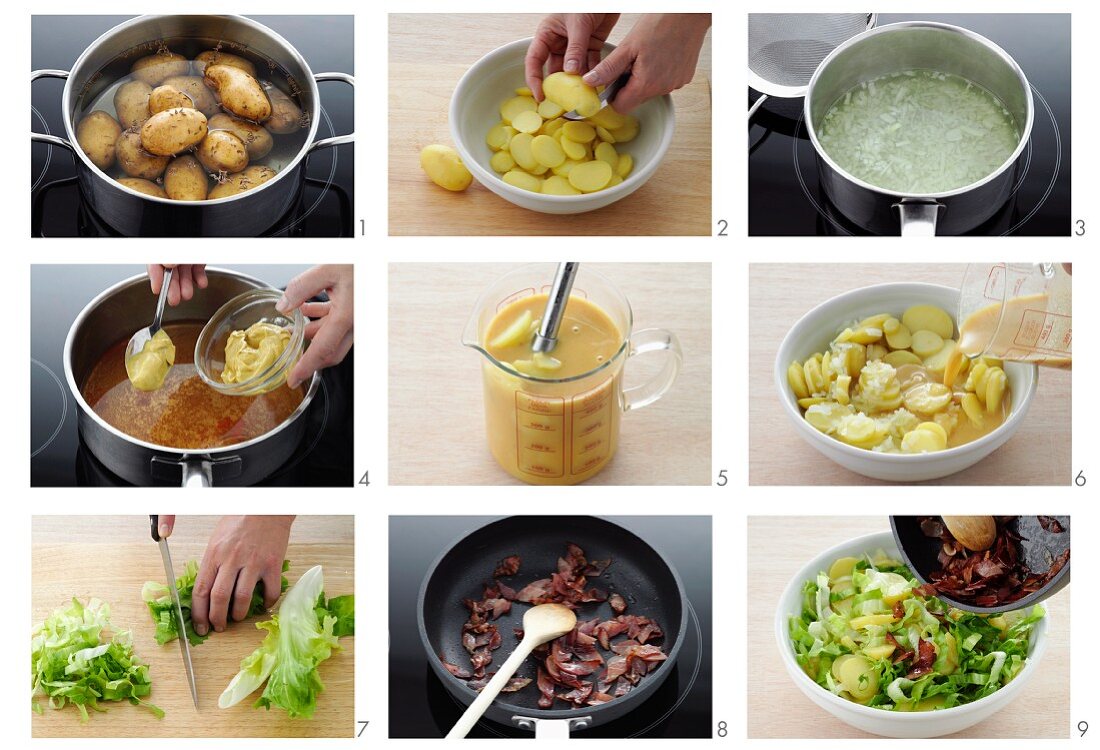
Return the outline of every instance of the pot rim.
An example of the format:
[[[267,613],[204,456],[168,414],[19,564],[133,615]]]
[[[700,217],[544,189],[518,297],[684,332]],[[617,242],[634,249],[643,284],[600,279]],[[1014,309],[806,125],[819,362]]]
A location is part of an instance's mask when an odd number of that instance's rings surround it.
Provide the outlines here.
[[[232,196],[199,202],[177,200],[144,194],[125,186],[108,176],[92,163],[77,142],[71,114],[71,104],[74,81],[72,76],[67,77],[63,89],[61,105],[63,121],[68,139],[73,146],[72,151],[94,175],[113,188],[142,199],[171,206],[183,205],[200,207],[227,204],[267,188],[281,181],[285,175],[294,174],[310,150],[316,136],[318,125],[319,93],[314,73],[296,47],[275,31],[243,15],[200,14],[212,17],[231,19],[236,22],[250,27],[283,46],[304,72],[311,103],[309,132],[296,156],[272,179],[252,189]],[[84,49],[69,70],[77,70],[88,56],[123,30],[155,18],[176,18],[184,14],[147,14],[132,18],[114,26],[102,34]]]
[[[1017,61],[1001,47],[989,39],[966,28],[940,22],[924,21],[901,21],[870,29],[851,38],[833,50],[818,66],[810,80],[804,100],[803,117],[810,140],[818,157],[827,163],[830,168],[848,181],[866,190],[893,198],[924,200],[935,200],[967,193],[985,185],[998,178],[1014,166],[1029,143],[1034,120],[1034,101],[1029,81]],[[930,193],[903,193],[886,189],[861,180],[842,168],[831,158],[818,140],[811,113],[811,102],[816,84],[822,72],[838,55],[874,35],[897,32],[916,28],[936,29],[964,36],[978,42],[992,51],[1016,74],[1024,90],[1027,107],[1027,119],[1021,131],[1019,141],[1014,151],[998,168],[977,181],[949,191]]]
[[[309,387],[298,407],[281,423],[271,430],[247,441],[213,448],[180,448],[161,445],[141,440],[118,429],[101,418],[85,400],[73,373],[71,359],[76,330],[85,320],[93,309],[123,288],[148,277],[146,274],[136,274],[119,281],[98,294],[84,307],[74,320],[66,337],[63,353],[63,361],[66,382],[82,413],[95,421],[100,428],[127,442],[161,454],[170,454],[182,457],[232,454],[271,438],[286,429],[302,416],[311,403],[321,383],[320,374],[316,372],[312,376]],[[254,277],[225,268],[208,266],[205,272],[229,276],[255,284],[260,288],[269,288],[268,284]]]

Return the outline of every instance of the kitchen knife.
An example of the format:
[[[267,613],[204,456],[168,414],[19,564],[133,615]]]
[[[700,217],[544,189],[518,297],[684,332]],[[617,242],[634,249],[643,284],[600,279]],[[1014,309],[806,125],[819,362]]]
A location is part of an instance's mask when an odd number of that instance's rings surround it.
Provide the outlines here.
[[[180,647],[185,671],[194,705],[198,709],[198,702],[194,671],[191,658],[188,639],[178,591],[176,587],[174,571],[167,540],[159,535],[159,515],[150,515],[151,538],[158,543],[167,580],[167,584],[173,604],[173,610],[176,616]]]

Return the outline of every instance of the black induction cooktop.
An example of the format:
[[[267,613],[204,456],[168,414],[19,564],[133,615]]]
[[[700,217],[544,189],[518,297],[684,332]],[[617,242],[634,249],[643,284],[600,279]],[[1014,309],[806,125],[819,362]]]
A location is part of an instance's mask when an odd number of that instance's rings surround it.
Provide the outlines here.
[[[606,518],[646,540],[672,563],[684,584],[690,607],[688,626],[674,671],[650,698],[617,720],[575,733],[573,738],[712,738],[712,589],[711,518],[702,516],[633,516]],[[466,708],[447,692],[429,665],[419,635],[416,610],[419,587],[435,559],[459,539],[497,519],[490,517],[391,516],[389,528],[389,730],[391,738],[437,738],[445,735]],[[533,734],[484,719],[468,734],[472,738],[531,738]]]
[[[110,471],[87,449],[77,431],[77,401],[64,380],[63,347],[70,327],[84,306],[103,290],[124,279],[145,271],[143,266],[94,265],[36,265],[31,268],[31,311],[30,416],[31,486],[127,486],[127,482]],[[263,481],[262,486],[295,486],[328,487],[353,485],[353,384],[354,380],[353,349],[341,364],[322,372],[321,386],[305,414],[306,432],[292,457]],[[245,265],[234,269],[281,287],[305,267]]]
[[[877,26],[908,20],[938,21],[970,29],[999,45],[1017,61],[1030,82],[1035,103],[1034,127],[1013,195],[999,212],[968,235],[1065,236],[1071,232],[1071,136],[1071,23],[1069,14],[878,14]],[[749,235],[756,236],[867,235],[834,207],[819,185],[815,154],[802,121],[802,99],[790,100],[775,99],[765,102],[749,124]],[[750,89],[748,105],[759,95]]]
[[[307,159],[303,184],[290,210],[283,217],[273,217],[265,236],[324,237],[352,236],[354,196],[354,145],[347,144],[314,152]],[[90,237],[115,236],[115,232],[94,213],[81,196],[72,155],[62,148],[35,143],[32,147],[32,237]],[[301,53],[314,73],[333,71],[354,74],[354,45],[352,16],[249,16],[280,34]],[[32,16],[32,69],[70,69],[80,54],[102,34],[130,17],[126,16]],[[318,83],[321,110],[316,139],[354,132],[354,96],[352,88],[342,83]],[[44,79],[32,83],[31,130],[64,137],[61,101],[64,80]]]

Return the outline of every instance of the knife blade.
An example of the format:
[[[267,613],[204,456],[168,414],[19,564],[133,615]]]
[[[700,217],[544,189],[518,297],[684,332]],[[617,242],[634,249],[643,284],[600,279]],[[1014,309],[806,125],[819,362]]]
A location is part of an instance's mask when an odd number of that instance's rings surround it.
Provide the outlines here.
[[[173,566],[167,540],[159,535],[158,526],[158,517],[150,515],[153,540],[157,541],[159,547],[171,597],[179,636],[180,649],[185,671],[194,705],[197,710],[199,706],[194,672],[179,593],[177,589]]]

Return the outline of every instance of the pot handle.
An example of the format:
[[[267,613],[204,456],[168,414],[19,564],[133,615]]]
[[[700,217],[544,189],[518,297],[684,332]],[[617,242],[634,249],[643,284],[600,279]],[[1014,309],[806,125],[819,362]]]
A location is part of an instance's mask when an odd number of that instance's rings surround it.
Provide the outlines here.
[[[529,731],[533,730],[537,739],[569,739],[572,731],[586,728],[591,725],[591,717],[580,717],[564,719],[539,719],[518,715],[512,717],[512,721],[518,728]]]
[[[74,151],[72,144],[68,141],[60,137],[47,134],[42,134],[31,131],[31,141],[50,144],[64,148],[70,151]],[[69,77],[69,71],[50,69],[31,71],[31,83],[41,78],[53,78],[65,80]]]
[[[904,237],[934,237],[936,233],[936,226],[940,211],[944,208],[943,204],[932,201],[909,201],[903,200],[893,206],[899,212],[900,226],[900,234]]]
[[[307,154],[322,149],[354,142],[355,136],[354,132],[348,134],[331,137],[314,141],[307,150]],[[353,76],[339,72],[325,72],[315,74],[314,77],[317,83],[328,81],[339,81],[355,87],[355,80]]]
[[[151,460],[151,473],[154,478],[169,481],[181,481],[181,487],[213,487],[215,477],[224,480],[239,476],[243,467],[240,456],[232,456],[213,458],[209,456],[186,454],[178,458],[154,455]]]

